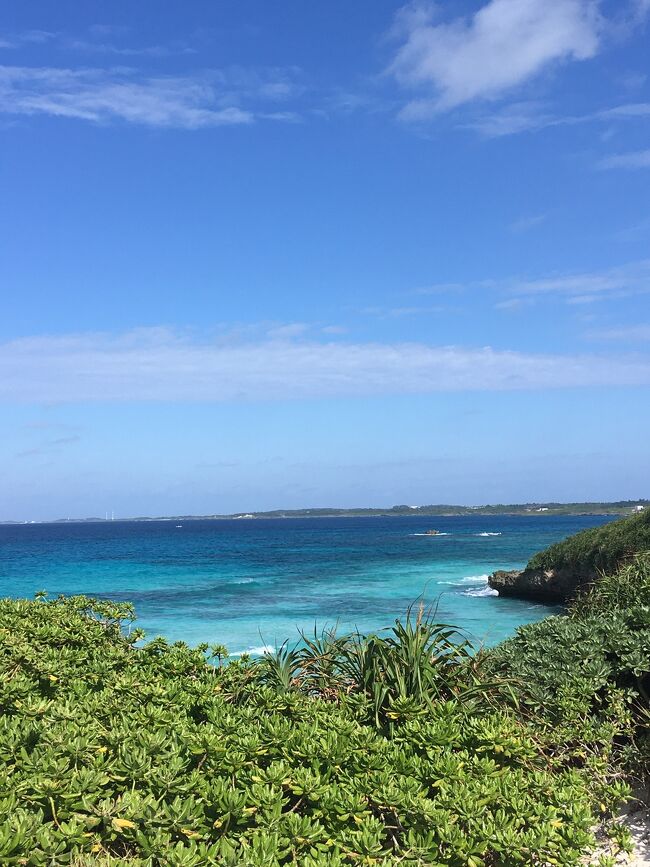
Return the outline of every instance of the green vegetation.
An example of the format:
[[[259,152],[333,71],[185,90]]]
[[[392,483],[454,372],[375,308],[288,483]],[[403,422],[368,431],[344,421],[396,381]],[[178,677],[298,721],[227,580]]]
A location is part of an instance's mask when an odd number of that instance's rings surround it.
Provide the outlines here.
[[[344,517],[390,517],[417,516],[432,517],[481,515],[486,516],[509,515],[537,516],[570,515],[629,515],[639,506],[650,509],[650,500],[642,499],[631,501],[566,503],[548,502],[544,503],[502,504],[468,506],[448,504],[413,505],[397,505],[385,508],[332,508],[280,509],[242,514],[181,515],[171,516],[119,518],[120,521],[169,521],[218,520],[240,518],[299,518]],[[97,517],[75,519],[65,518],[52,523],[103,522],[107,519]],[[13,524],[22,522],[9,521],[4,523]]]
[[[650,500],[632,501],[571,503],[555,503],[499,504],[475,506],[465,506],[449,504],[409,505],[396,505],[389,508],[354,508],[350,509],[318,508],[294,510],[279,510],[249,513],[251,517],[266,518],[355,517],[444,516],[481,515],[485,516],[502,515],[628,515],[638,506],[650,506]],[[232,515],[212,517],[236,517]]]
[[[515,636],[490,651],[485,669],[494,675],[511,677],[516,684],[520,714],[535,720],[536,726],[552,728],[560,750],[583,741],[585,733],[593,723],[627,719],[630,724],[626,738],[619,742],[620,751],[617,759],[632,776],[645,777],[650,770],[650,553],[637,554],[615,574],[603,577],[586,593],[576,599],[565,616],[551,617],[520,629]]]
[[[650,550],[650,508],[636,515],[595,528],[580,532],[534,556],[529,562],[527,568],[534,569],[567,568],[580,572],[596,571],[601,572],[613,572],[622,563],[637,552]]]
[[[591,828],[629,794],[622,772],[646,761],[650,678],[650,554],[630,561],[618,575],[605,579],[568,614],[527,627],[495,650],[475,653],[457,632],[413,611],[384,636],[317,634],[260,661],[244,658],[225,663],[226,649],[169,644],[159,638],[138,648],[141,632],[128,632],[134,615],[130,606],[77,598],[0,602],[0,817],[0,864],[264,867],[279,865],[469,865],[575,864],[591,842]]]
[[[566,503],[549,502],[545,503],[505,504],[466,506],[449,504],[411,505],[396,505],[386,509],[372,508],[343,509],[321,508],[294,510],[280,510],[250,513],[252,517],[261,518],[296,517],[357,517],[426,516],[525,515],[630,515],[637,506],[650,507],[650,501],[644,499],[636,501]]]

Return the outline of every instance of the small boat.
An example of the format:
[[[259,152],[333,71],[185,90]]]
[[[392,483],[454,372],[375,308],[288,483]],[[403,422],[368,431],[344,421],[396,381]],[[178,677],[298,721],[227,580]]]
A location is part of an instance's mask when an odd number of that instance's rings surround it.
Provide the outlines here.
[[[430,536],[434,536],[439,535],[439,531],[434,529],[430,529],[426,531],[424,535]]]
[[[175,525],[175,528],[181,528],[184,526],[182,525],[178,524],[180,525]]]

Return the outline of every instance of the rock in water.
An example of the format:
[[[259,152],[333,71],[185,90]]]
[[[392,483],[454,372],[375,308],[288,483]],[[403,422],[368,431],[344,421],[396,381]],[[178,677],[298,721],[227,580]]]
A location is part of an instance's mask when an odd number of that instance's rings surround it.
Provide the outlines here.
[[[595,570],[578,570],[570,567],[560,568],[514,570],[510,571],[498,570],[488,577],[489,587],[498,591],[500,596],[524,599],[551,604],[564,604],[598,578]]]

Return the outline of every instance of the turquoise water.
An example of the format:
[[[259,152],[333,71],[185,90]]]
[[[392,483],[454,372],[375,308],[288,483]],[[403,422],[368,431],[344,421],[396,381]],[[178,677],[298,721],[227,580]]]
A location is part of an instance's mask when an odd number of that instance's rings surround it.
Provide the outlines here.
[[[437,607],[437,619],[460,626],[474,638],[491,644],[511,634],[518,625],[545,617],[552,609],[527,602],[497,598],[487,586],[486,575],[497,568],[520,568],[534,552],[581,529],[605,523],[605,517],[487,517],[425,518],[412,516],[388,518],[278,519],[173,522],[9,525],[0,526],[0,596],[31,596],[42,588],[53,595],[78,593],[134,602],[140,624],[150,637],[160,634],[171,640],[220,642],[234,652],[254,651],[298,637],[298,628],[308,631],[338,622],[340,629],[376,630],[390,625],[418,596]],[[444,535],[429,537],[421,534],[432,527]]]

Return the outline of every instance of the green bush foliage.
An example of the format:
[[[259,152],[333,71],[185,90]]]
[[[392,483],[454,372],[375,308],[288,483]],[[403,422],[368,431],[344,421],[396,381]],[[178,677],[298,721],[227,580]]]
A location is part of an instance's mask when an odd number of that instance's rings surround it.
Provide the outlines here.
[[[520,628],[515,636],[502,643],[489,654],[486,667],[493,675],[509,678],[518,699],[520,714],[535,720],[537,727],[549,727],[559,750],[582,744],[586,730],[613,721],[610,744],[619,746],[619,761],[626,758],[630,773],[643,777],[650,771],[650,552],[635,555],[615,574],[601,577],[587,593],[577,598],[566,615],[553,617]]]
[[[139,632],[127,633],[133,614],[131,607],[79,598],[0,601],[0,863],[27,865],[139,865],[261,867],[290,864],[318,867],[345,865],[479,865],[577,864],[599,816],[613,809],[627,791],[615,764],[616,744],[628,741],[634,725],[626,691],[634,687],[617,676],[636,667],[627,657],[606,673],[578,671],[586,686],[570,693],[558,718],[557,701],[544,683],[537,692],[519,681],[540,674],[536,663],[522,670],[510,643],[495,656],[472,653],[448,627],[437,626],[419,614],[396,626],[386,638],[319,636],[259,662],[244,658],[224,664],[225,648],[191,648],[157,639],[138,648]],[[574,740],[560,748],[551,720],[574,731]],[[529,650],[537,639],[524,630],[513,642],[528,640]]]
[[[627,559],[638,553],[650,551],[650,508],[640,513],[606,524],[600,527],[582,531],[534,555],[526,566],[532,569],[569,568],[581,573],[597,571],[613,573]]]

